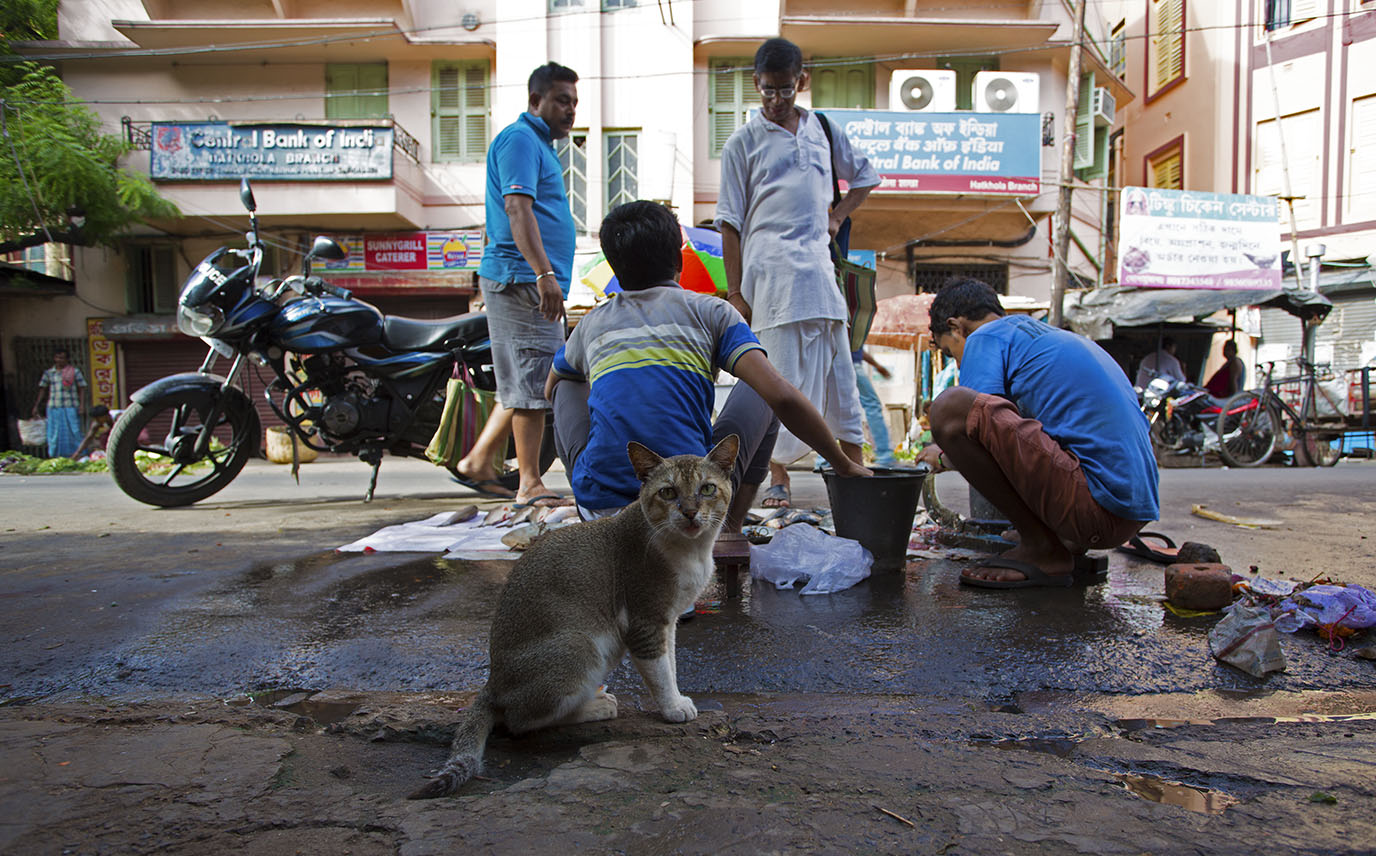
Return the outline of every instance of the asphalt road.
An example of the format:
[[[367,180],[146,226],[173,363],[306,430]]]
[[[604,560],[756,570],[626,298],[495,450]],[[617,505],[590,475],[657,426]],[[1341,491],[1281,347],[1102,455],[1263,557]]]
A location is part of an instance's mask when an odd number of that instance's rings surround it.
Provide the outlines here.
[[[509,563],[444,561],[433,554],[338,554],[334,548],[381,527],[481,500],[424,463],[388,460],[373,504],[360,502],[368,469],[350,460],[322,460],[303,467],[298,487],[284,468],[256,461],[224,492],[192,508],[164,510],[128,500],[103,474],[33,477],[0,476],[0,595],[6,602],[0,695],[11,700],[65,701],[90,696],[138,700],[179,695],[225,697],[250,690],[343,687],[365,691],[471,690],[485,676],[487,624]],[[997,702],[1029,695],[1112,698],[1221,691],[1334,690],[1372,686],[1372,663],[1330,652],[1311,633],[1284,640],[1288,669],[1261,682],[1211,659],[1205,641],[1211,618],[1178,618],[1163,607],[1161,567],[1114,552],[1107,583],[1065,590],[990,592],[958,586],[959,560],[920,561],[836,595],[803,598],[756,581],[734,599],[719,584],[705,596],[705,612],[683,626],[679,637],[680,683],[688,693],[907,693]],[[1239,573],[1256,564],[1262,575],[1306,579],[1321,575],[1376,588],[1376,464],[1351,460],[1331,469],[1163,469],[1161,529],[1177,539],[1210,542]],[[1232,515],[1275,521],[1268,529],[1246,529],[1193,516],[1195,503]],[[821,479],[811,473],[794,473],[796,505],[826,505]],[[948,473],[941,477],[942,495],[953,508],[963,507],[964,484]],[[639,691],[639,679],[624,665],[609,681],[612,688]]]

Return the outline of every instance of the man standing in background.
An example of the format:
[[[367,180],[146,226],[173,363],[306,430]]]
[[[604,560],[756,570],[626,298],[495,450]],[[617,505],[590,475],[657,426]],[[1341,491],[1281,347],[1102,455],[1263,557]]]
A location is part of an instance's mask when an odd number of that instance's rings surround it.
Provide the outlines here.
[[[729,300],[755,331],[772,364],[820,410],[848,458],[862,464],[862,413],[847,335],[848,308],[836,282],[829,246],[841,225],[881,180],[865,156],[853,150],[843,131],[833,127],[830,142],[817,114],[795,106],[796,94],[809,83],[798,46],[777,37],[766,41],[756,52],[754,82],[762,97],[762,109],[729,138],[722,152],[721,187],[715,223],[721,231]],[[770,464],[771,486],[763,495],[764,506],[785,506],[791,502],[786,466],[806,454],[808,446],[781,428]],[[832,210],[832,170],[850,186],[844,198]]]
[[[41,407],[46,403],[47,456],[52,457],[70,457],[82,442],[85,413],[85,394],[88,384],[79,368],[70,363],[70,353],[65,348],[54,351],[53,366],[44,371],[39,383],[39,392],[31,413],[32,418],[37,418]]]
[[[499,403],[509,412],[520,478],[515,498],[517,504],[547,506],[566,502],[547,489],[541,480],[539,460],[548,403],[543,388],[554,356],[564,341],[564,301],[570,286],[576,232],[553,142],[567,136],[575,123],[577,73],[551,61],[537,68],[528,78],[528,111],[497,135],[488,151],[485,203],[488,241],[479,269],[480,285],[487,312]],[[490,420],[475,446],[455,467],[471,486],[489,483],[495,477],[494,460],[507,435],[502,420]]]

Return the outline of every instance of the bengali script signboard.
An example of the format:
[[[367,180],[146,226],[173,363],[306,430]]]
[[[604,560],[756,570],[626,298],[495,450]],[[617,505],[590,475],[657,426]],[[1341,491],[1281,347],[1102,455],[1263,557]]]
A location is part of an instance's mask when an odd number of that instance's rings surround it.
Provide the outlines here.
[[[1128,187],[1122,191],[1119,237],[1119,286],[1171,288],[1248,289],[1281,288],[1281,245],[1277,201],[1274,197]]]
[[[335,240],[349,253],[346,259],[326,262],[323,266],[326,270],[341,273],[361,273],[403,271],[450,273],[476,270],[483,256],[483,232],[479,229],[423,231],[404,233],[386,233],[339,237]]]
[[[263,180],[364,180],[392,178],[392,127],[355,127],[300,124],[152,123],[152,130],[150,174],[156,180],[236,180],[242,177]]]
[[[91,404],[102,405],[110,409],[116,409],[118,405],[118,366],[115,343],[105,336],[103,322],[107,319],[99,318],[87,318],[88,344],[88,363],[90,379]]]
[[[1036,195],[1040,193],[1041,151],[1040,115],[1019,113],[925,113],[855,110],[824,110],[824,114],[842,129],[853,145],[868,157],[883,179],[878,191],[949,193],[981,195]]]

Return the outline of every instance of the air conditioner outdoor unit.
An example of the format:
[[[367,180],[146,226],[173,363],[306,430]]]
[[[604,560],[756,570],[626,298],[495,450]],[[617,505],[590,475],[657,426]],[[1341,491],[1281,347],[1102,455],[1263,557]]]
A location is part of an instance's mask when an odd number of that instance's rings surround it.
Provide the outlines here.
[[[982,71],[975,74],[972,89],[974,110],[978,112],[1039,113],[1039,77],[1037,73],[1021,72]]]
[[[1091,113],[1095,125],[1105,127],[1112,126],[1114,119],[1116,104],[1114,97],[1107,87],[1096,87],[1093,92],[1091,103]]]
[[[956,108],[956,72],[951,70],[929,69],[895,69],[891,75],[889,109],[894,111],[907,110],[923,112],[953,112]]]

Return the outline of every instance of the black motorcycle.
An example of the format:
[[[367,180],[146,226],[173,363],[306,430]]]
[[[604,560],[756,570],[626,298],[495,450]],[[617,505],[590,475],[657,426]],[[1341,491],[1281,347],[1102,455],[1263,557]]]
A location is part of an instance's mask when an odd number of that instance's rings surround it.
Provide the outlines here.
[[[1217,451],[1218,441],[1215,427],[1221,404],[1201,388],[1185,382],[1163,377],[1155,377],[1139,393],[1141,405],[1151,424],[1151,440],[1161,450],[1178,454],[1201,454],[1211,451]]]
[[[313,259],[344,259],[347,253],[331,239],[317,236],[300,275],[257,285],[264,245],[259,233],[252,190],[246,178],[239,193],[250,218],[247,249],[220,248],[205,258],[185,281],[178,303],[178,326],[184,333],[204,339],[211,348],[199,371],[170,375],[139,389],[110,432],[107,448],[109,470],[120,489],[138,501],[164,507],[188,505],[210,496],[230,483],[259,449],[262,432],[258,413],[246,393],[235,382],[250,361],[273,375],[264,392],[273,410],[303,444],[319,451],[353,454],[373,467],[365,500],[372,498],[383,453],[421,458],[440,423],[449,378],[462,377],[477,390],[495,391],[485,313],[473,313],[430,321],[389,316],[310,273]],[[540,457],[541,474],[555,458],[551,419],[547,419]],[[210,373],[219,356],[232,361],[225,376]],[[514,491],[519,477],[512,466],[499,480]],[[508,443],[507,459],[515,459]]]

